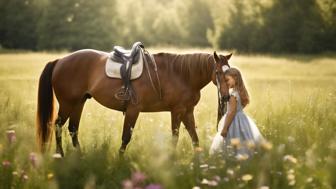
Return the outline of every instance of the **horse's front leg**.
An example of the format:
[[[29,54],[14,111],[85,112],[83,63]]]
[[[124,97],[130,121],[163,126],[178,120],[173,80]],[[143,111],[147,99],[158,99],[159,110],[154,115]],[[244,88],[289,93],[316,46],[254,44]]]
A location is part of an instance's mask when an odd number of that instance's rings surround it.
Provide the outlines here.
[[[193,145],[194,147],[198,147],[199,145],[199,141],[196,130],[194,114],[193,112],[194,108],[193,108],[189,110],[185,114],[182,119],[183,123],[185,126],[192,140]]]
[[[137,119],[139,114],[139,111],[133,108],[128,108],[125,113],[124,123],[123,128],[122,139],[122,143],[120,149],[119,148],[119,153],[122,154],[125,152],[127,146],[131,139],[133,130]]]

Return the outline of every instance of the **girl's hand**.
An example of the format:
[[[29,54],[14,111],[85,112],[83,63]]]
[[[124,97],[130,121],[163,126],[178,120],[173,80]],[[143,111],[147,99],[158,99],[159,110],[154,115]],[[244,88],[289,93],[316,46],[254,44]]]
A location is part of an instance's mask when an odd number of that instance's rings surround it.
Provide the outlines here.
[[[224,130],[221,132],[221,137],[222,135],[225,139],[227,135],[227,132],[228,131]]]

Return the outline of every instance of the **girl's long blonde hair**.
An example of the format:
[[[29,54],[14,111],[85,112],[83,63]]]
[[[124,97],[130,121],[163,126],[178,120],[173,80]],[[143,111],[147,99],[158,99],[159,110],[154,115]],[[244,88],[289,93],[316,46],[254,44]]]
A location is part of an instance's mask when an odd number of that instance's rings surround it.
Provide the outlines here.
[[[241,100],[241,102],[244,108],[250,102],[250,98],[247,90],[245,86],[243,78],[240,71],[236,68],[232,67],[225,71],[225,75],[228,75],[232,77],[235,81],[235,88],[238,92]]]

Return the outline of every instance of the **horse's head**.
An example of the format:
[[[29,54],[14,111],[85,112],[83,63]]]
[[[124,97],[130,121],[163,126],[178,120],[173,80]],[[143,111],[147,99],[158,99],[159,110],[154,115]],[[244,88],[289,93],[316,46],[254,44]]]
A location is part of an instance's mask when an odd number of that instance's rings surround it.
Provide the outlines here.
[[[228,63],[228,61],[232,55],[233,54],[225,55],[227,56],[221,55],[218,56],[216,52],[214,52],[214,67],[212,75],[212,82],[217,86],[218,92],[218,106],[217,125],[217,130],[218,128],[218,124],[221,118],[224,114],[226,110],[226,104],[225,102],[229,100],[229,88],[226,83],[225,81],[224,74],[225,70],[229,68],[230,66]]]
[[[230,66],[228,62],[228,60],[231,58],[232,54],[226,55],[217,55],[216,51],[215,50],[213,57],[214,55],[215,66],[214,64],[214,69],[212,75],[212,81],[217,87],[220,94],[221,99],[225,101],[228,101],[229,97],[229,89],[225,81],[224,74],[225,70],[231,67]]]

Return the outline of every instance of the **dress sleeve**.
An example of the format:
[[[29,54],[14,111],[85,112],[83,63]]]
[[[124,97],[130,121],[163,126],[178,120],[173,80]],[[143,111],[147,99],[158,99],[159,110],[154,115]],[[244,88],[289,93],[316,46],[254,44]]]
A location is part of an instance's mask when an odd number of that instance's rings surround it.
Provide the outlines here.
[[[233,91],[230,93],[230,97],[233,96],[235,97],[238,102],[239,96],[239,95],[238,91]]]
[[[230,94],[230,96],[234,96],[238,101],[239,95],[240,94],[236,91],[232,91]]]

